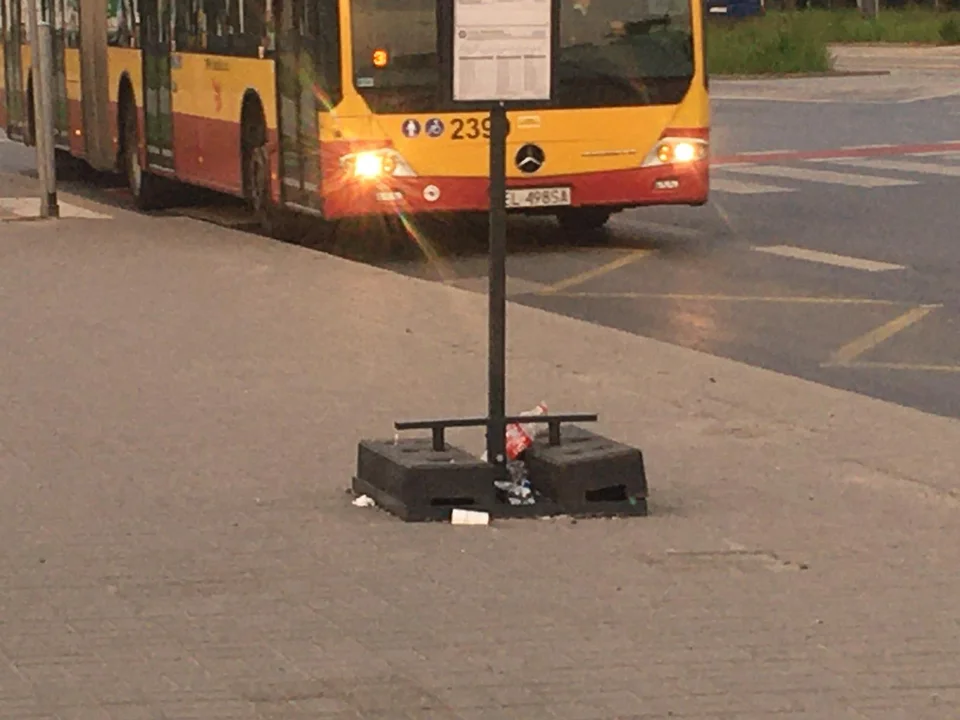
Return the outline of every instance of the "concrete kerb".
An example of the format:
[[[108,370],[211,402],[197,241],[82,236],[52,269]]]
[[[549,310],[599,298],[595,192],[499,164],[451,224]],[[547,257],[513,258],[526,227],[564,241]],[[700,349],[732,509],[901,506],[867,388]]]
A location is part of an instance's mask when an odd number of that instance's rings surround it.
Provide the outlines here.
[[[712,73],[710,78],[719,81],[741,81],[745,80],[768,81],[780,81],[825,78],[866,77],[886,76],[892,73],[888,70],[838,71],[781,73],[743,74],[724,74]]]
[[[23,175],[0,172],[0,201],[11,199],[16,200],[22,206],[16,211],[12,211],[0,202],[0,222],[35,222],[43,220],[54,223],[63,220],[71,220],[78,214],[82,216],[87,212],[96,212],[98,208],[100,213],[112,215],[122,211],[115,207],[108,207],[64,190],[62,183],[58,188],[58,201],[61,207],[61,218],[48,220],[40,217],[39,209],[42,193],[37,179]],[[28,214],[22,211],[23,201],[36,202],[36,210]]]
[[[922,488],[948,496],[960,488],[960,422],[939,417],[638,336],[512,304],[508,311],[508,400],[511,413],[544,399],[558,411],[598,411],[601,432],[642,449],[649,459],[653,515],[659,490],[682,494],[682,480],[668,470],[678,461],[714,464],[713,452],[740,453],[786,466],[805,457],[808,471],[822,478],[849,467],[866,468],[906,487]],[[264,299],[256,311],[265,317],[292,303],[307,309],[287,315],[292,328],[300,321],[320,346],[342,351],[321,353],[311,365],[316,376],[348,386],[370,399],[369,408],[335,417],[344,410],[334,402],[323,421],[335,424],[326,432],[350,431],[336,464],[339,485],[347,486],[354,456],[348,448],[361,437],[392,436],[392,420],[477,413],[485,404],[486,302],[480,295],[181,218],[150,218],[131,214],[113,225],[110,237],[86,235],[78,227],[64,243],[86,243],[85,253],[109,253],[114,242],[141,243],[142,257],[174,264],[187,253],[195,276],[216,277],[215,285],[241,294],[238,284],[255,275]],[[31,223],[5,228],[6,243],[33,238],[48,226]],[[479,454],[483,439],[470,436],[457,443]],[[744,481],[753,472],[747,464],[743,469]]]

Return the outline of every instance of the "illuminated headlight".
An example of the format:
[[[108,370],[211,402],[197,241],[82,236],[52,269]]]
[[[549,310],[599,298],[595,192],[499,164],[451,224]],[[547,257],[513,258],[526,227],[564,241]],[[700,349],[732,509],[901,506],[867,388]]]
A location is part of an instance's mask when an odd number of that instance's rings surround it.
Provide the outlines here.
[[[696,138],[675,138],[667,137],[661,139],[647,157],[641,165],[645,167],[673,164],[683,164],[702,160],[706,158],[708,151],[708,143],[704,140]]]
[[[378,149],[349,154],[342,157],[340,161],[342,169],[348,174],[363,180],[374,180],[384,177],[416,177],[415,173],[404,158],[396,151],[392,149]]]
[[[384,165],[382,155],[372,152],[362,152],[357,155],[354,164],[354,174],[359,177],[371,179],[381,176],[384,171]]]

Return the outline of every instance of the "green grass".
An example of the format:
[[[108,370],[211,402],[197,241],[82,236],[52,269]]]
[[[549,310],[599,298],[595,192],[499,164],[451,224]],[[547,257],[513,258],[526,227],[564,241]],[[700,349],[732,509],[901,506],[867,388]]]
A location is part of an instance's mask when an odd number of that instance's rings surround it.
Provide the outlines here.
[[[825,40],[803,28],[798,20],[799,13],[773,15],[769,14],[765,17],[734,22],[708,23],[706,46],[708,72],[716,74],[780,74],[829,71],[830,67],[830,58]]]
[[[718,74],[791,74],[829,71],[830,57],[827,47],[829,43],[857,43],[872,42],[924,44],[960,44],[960,11],[940,12],[922,8],[881,9],[877,20],[866,19],[858,10],[808,10],[793,12],[768,12],[765,16],[738,21],[709,21],[707,35],[707,65],[710,72]]]
[[[937,12],[929,8],[914,8],[900,9],[881,9],[876,19],[866,19],[858,10],[809,10],[796,13],[799,30],[822,38],[828,43],[852,43],[873,42],[930,44],[959,43],[960,39],[949,38],[952,26],[960,30],[960,11]],[[764,20],[770,20],[781,13],[771,13]]]

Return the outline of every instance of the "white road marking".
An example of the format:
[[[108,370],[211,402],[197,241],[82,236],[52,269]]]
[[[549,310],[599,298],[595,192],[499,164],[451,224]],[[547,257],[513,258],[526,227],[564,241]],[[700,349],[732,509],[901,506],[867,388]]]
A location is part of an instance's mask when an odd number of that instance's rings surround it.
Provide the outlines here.
[[[907,157],[936,157],[948,161],[955,162],[960,161],[960,151],[933,151],[929,152],[909,153],[908,152]]]
[[[790,246],[781,245],[779,246],[757,246],[752,249],[756,251],[793,259],[797,259],[870,272],[876,272],[898,270],[904,270],[905,266],[840,255]]]
[[[724,169],[733,172],[814,182],[870,188],[916,185],[915,181],[896,179],[887,177],[871,176],[785,166],[767,165],[746,165],[744,166],[729,166]]]
[[[862,145],[844,146],[841,150],[856,150],[879,149],[886,149],[896,147],[888,143],[884,143],[882,144],[868,144]]]
[[[40,214],[40,198],[9,197],[0,199],[0,211],[5,211],[16,216],[24,218],[37,218]],[[60,218],[93,219],[112,219],[112,216],[96,212],[61,201],[59,201]]]
[[[954,177],[960,177],[960,165],[944,165],[926,162],[903,160],[893,160],[874,158],[839,158],[831,160],[832,163],[872,170],[889,170],[913,173],[922,173]]]
[[[946,91],[940,91],[908,98],[900,99],[895,101],[895,104],[911,104],[953,97],[960,95],[960,90],[950,90]]]
[[[793,192],[795,189],[756,183],[745,182],[731,179],[721,178],[714,176],[710,178],[709,188],[711,192],[716,192],[736,194],[755,194],[774,193]]]
[[[793,153],[797,151],[794,149],[784,148],[786,149],[777,149],[761,151],[753,151],[749,150],[736,153],[742,155],[759,156],[778,155],[786,153]]]

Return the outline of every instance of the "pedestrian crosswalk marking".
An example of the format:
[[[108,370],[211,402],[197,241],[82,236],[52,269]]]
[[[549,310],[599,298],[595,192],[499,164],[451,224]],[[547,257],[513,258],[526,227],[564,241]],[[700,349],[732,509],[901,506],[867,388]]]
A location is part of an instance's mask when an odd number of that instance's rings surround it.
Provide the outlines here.
[[[937,151],[931,152],[908,153],[907,157],[934,157],[951,162],[960,162],[960,151]]]
[[[18,218],[38,218],[40,214],[40,199],[27,197],[8,197],[0,199],[0,213],[5,212]],[[58,203],[60,218],[87,219],[98,219],[102,220],[113,219],[110,215],[103,214],[62,201]]]
[[[879,272],[906,269],[901,265],[888,263],[818,251],[792,246],[781,245],[777,246],[758,246],[753,248],[755,251],[783,257],[820,263],[841,267],[872,272]]]
[[[779,186],[766,185],[758,183],[747,182],[725,178],[711,178],[710,183],[710,187],[711,191],[722,192],[736,194],[753,194],[774,193],[793,192],[793,188],[787,188]]]
[[[813,182],[818,182],[868,188],[916,185],[916,181],[886,177],[843,173],[825,170],[773,165],[743,165],[725,167],[723,171],[749,174],[774,178],[782,178]]]
[[[929,174],[953,177],[960,177],[960,165],[945,165],[927,162],[904,160],[893,160],[874,158],[846,158],[834,161],[835,163],[853,167],[875,170],[889,170],[922,174]]]

